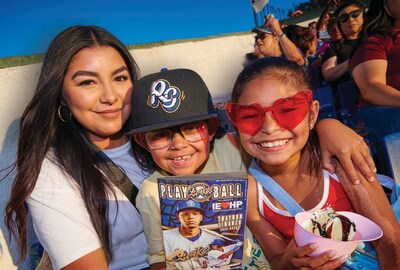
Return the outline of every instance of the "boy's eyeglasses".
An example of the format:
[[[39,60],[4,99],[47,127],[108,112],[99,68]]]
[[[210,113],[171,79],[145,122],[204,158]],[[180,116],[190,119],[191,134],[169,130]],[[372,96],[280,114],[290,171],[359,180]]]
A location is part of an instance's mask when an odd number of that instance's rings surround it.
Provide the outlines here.
[[[312,98],[312,91],[308,90],[303,90],[291,97],[278,99],[270,107],[262,107],[259,103],[254,103],[250,105],[242,105],[235,103],[227,104],[226,110],[229,117],[233,124],[237,127],[239,131],[253,136],[259,132],[264,124],[266,112],[271,111],[271,116],[280,127],[286,130],[292,130],[304,119],[310,109]]]
[[[206,121],[202,121],[198,122],[190,123],[175,127],[167,128],[146,132],[144,136],[149,147],[154,150],[166,148],[171,144],[173,137],[175,133],[179,133],[183,137],[185,141],[191,143],[200,141],[208,136],[207,123]]]
[[[360,9],[356,10],[355,10],[349,13],[347,13],[343,14],[338,17],[338,21],[341,23],[344,23],[348,21],[350,17],[354,19],[358,17],[363,11]]]

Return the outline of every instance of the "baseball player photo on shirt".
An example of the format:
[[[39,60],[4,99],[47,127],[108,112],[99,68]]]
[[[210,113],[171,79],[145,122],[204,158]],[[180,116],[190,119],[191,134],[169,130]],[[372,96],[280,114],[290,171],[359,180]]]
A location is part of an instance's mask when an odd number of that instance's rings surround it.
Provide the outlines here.
[[[158,177],[158,187],[160,199],[161,218],[163,227],[163,237],[167,269],[240,269],[243,255],[243,245],[246,222],[247,190],[247,175],[243,172],[235,172],[231,173],[201,174],[186,176]]]

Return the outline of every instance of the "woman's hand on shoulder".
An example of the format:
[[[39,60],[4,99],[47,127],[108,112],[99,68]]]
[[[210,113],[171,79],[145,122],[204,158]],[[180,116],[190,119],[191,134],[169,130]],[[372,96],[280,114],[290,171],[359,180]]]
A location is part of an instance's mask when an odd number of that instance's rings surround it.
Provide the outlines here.
[[[332,163],[332,157],[335,156],[339,161],[348,175],[353,184],[359,184],[360,180],[356,172],[356,167],[368,181],[374,181],[374,177],[376,172],[376,168],[368,147],[363,138],[352,130],[335,119],[321,119],[316,126],[316,129],[319,136],[319,141],[321,146],[322,162],[323,167],[331,173],[336,172]]]
[[[310,257],[307,255],[311,253],[319,246],[315,242],[305,246],[299,247],[295,242],[293,238],[289,243],[284,253],[276,257],[271,260],[271,267],[274,269],[311,269],[326,270],[337,269],[348,258],[344,257],[340,257],[336,259],[332,260],[330,259],[336,255],[336,253],[334,250],[328,251],[321,255],[316,257]]]
[[[85,255],[64,267],[63,266],[62,270],[107,270],[108,266],[103,249],[99,248]]]

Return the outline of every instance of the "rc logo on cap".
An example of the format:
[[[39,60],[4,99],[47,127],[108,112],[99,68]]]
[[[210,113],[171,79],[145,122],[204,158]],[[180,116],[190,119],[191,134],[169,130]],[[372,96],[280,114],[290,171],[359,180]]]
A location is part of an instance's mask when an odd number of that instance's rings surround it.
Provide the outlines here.
[[[159,79],[161,80],[154,81],[151,86],[151,92],[148,98],[148,105],[156,109],[159,105],[166,113],[172,113],[176,111],[180,106],[182,101],[185,97],[184,92],[175,86],[171,86],[169,82],[165,80]]]

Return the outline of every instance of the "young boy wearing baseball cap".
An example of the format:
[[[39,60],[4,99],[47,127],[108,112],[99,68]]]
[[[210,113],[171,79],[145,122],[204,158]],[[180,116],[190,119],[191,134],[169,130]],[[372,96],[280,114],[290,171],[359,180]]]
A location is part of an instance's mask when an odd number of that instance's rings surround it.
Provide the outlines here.
[[[239,151],[224,135],[224,131],[219,128],[219,120],[218,115],[213,105],[210,93],[202,78],[194,71],[186,69],[177,69],[175,70],[166,70],[143,77],[136,83],[132,98],[132,112],[134,121],[130,133],[141,147],[136,147],[134,154],[143,170],[154,172],[151,176],[144,180],[136,200],[137,204],[142,216],[146,238],[148,242],[148,259],[151,269],[165,269],[165,254],[163,239],[157,183],[157,178],[170,175],[182,175],[236,171],[245,169]],[[270,267],[261,249],[247,227],[242,267],[248,269],[261,269]]]

